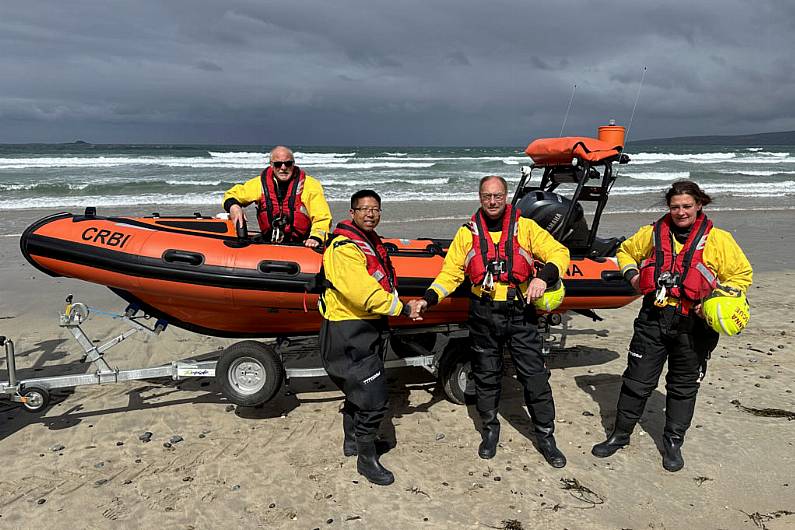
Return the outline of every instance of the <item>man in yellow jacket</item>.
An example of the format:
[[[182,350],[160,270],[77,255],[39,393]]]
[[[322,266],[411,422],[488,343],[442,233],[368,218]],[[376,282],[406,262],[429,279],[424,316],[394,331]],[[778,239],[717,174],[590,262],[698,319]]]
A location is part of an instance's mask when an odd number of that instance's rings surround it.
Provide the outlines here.
[[[236,226],[243,226],[245,222],[244,207],[256,203],[258,224],[265,240],[274,243],[301,243],[308,247],[318,247],[326,241],[331,223],[331,213],[319,182],[295,165],[293,153],[288,147],[278,146],[271,151],[269,166],[259,175],[242,184],[235,185],[224,194],[223,206]]]
[[[538,449],[550,465],[559,468],[566,465],[566,458],[556,446],[553,434],[555,411],[548,370],[542,356],[540,336],[537,329],[538,318],[533,302],[543,295],[548,286],[555,285],[565,272],[570,260],[569,251],[533,221],[519,216],[519,212],[507,204],[507,185],[503,177],[489,176],[481,180],[479,190],[481,206],[469,224],[459,229],[451,244],[440,272],[416,307],[412,317],[441,301],[468,278],[471,284],[471,297],[468,324],[472,350],[472,374],[475,382],[478,410],[482,424],[482,441],[477,454],[486,460],[494,457],[499,439],[500,426],[497,416],[501,390],[504,346],[509,348],[518,379],[524,388],[524,396],[534,427]],[[541,271],[535,275],[534,256],[546,264]]]
[[[351,197],[350,221],[343,221],[338,224],[323,257],[323,269],[326,280],[326,289],[318,303],[323,319],[320,331],[320,351],[324,367],[332,381],[346,394],[343,409],[343,453],[347,456],[357,455],[357,471],[374,484],[387,485],[394,482],[394,475],[380,463],[375,441],[382,420],[388,409],[388,393],[384,365],[385,346],[384,333],[387,329],[387,317],[400,315],[409,316],[411,310],[398,299],[396,276],[386,249],[375,230],[381,218],[381,198],[373,190],[360,190]]]
[[[718,334],[704,322],[701,303],[718,285],[735,289],[744,293],[752,282],[752,267],[730,233],[714,227],[702,210],[712,199],[693,181],[676,181],[665,195],[669,212],[654,224],[645,226],[623,243],[617,253],[618,263],[625,277],[633,287],[644,295],[642,307],[634,323],[634,332],[629,346],[628,363],[618,401],[614,429],[607,439],[592,448],[592,455],[602,458],[610,456],[626,445],[667,362],[665,427],[663,433],[663,468],[674,473],[685,466],[681,451],[685,433],[691,424],[700,383],[706,372],[706,363],[718,340]]]

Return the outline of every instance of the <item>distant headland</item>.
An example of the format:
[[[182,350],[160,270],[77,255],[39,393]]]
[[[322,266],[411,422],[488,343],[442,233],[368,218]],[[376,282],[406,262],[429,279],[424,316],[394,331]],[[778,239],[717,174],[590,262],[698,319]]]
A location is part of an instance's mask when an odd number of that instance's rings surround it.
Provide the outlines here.
[[[637,140],[630,140],[630,144],[663,145],[717,145],[730,146],[734,145],[751,146],[776,145],[795,145],[795,131],[786,131],[784,132],[774,132],[753,134],[737,135],[720,135],[690,136],[666,138],[661,138]]]

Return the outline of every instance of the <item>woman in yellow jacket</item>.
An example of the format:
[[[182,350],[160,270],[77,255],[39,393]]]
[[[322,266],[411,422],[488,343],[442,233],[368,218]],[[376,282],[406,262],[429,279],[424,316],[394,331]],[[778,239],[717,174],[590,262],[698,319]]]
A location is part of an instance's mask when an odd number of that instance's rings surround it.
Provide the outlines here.
[[[634,324],[634,332],[629,348],[628,361],[618,402],[614,429],[605,441],[592,447],[592,454],[598,457],[608,457],[629,443],[630,436],[644,409],[647,399],[656,387],[666,361],[668,365],[666,380],[666,419],[663,437],[663,468],[672,472],[680,470],[684,465],[681,450],[685,434],[691,423],[700,382],[706,371],[706,361],[717,344],[718,334],[705,324],[701,303],[716,286],[729,287],[744,293],[752,282],[752,267],[730,233],[714,227],[701,209],[712,201],[695,182],[679,181],[672,184],[665,197],[670,212],[652,225],[645,226],[623,243],[617,253],[618,262],[625,277],[635,289],[644,294],[642,307]]]
[[[507,185],[503,177],[489,176],[481,179],[479,190],[481,206],[469,224],[459,229],[451,244],[440,272],[416,307],[420,312],[444,299],[468,278],[471,284],[471,296],[468,325],[472,349],[472,373],[475,383],[478,410],[482,425],[479,457],[486,459],[494,458],[499,438],[500,425],[497,416],[501,392],[504,347],[510,350],[517,376],[524,389],[524,398],[534,425],[537,447],[549,464],[557,468],[565,467],[566,458],[556,446],[553,434],[555,411],[548,370],[541,352],[541,343],[537,328],[538,319],[533,302],[543,296],[547,287],[558,283],[568,267],[570,257],[567,249],[533,221],[519,216],[517,211],[507,205]],[[546,264],[536,276],[533,263],[534,256]]]

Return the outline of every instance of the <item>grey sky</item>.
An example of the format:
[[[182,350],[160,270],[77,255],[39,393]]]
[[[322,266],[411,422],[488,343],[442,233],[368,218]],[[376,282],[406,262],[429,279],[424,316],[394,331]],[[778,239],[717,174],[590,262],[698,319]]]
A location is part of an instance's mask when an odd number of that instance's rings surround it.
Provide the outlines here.
[[[609,118],[628,122],[644,65],[648,68],[631,132],[635,138],[707,134],[736,134],[795,129],[795,3],[790,0],[625,1],[563,0],[552,2],[433,0],[370,1],[152,0],[0,1],[0,142],[144,142],[336,145],[524,145],[533,136],[558,135],[573,84],[578,86],[565,134],[588,135]]]

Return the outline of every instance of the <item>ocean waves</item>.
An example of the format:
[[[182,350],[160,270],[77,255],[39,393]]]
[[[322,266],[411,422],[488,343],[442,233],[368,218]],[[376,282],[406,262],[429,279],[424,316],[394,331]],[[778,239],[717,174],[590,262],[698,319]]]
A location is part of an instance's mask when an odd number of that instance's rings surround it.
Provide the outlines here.
[[[205,205],[220,211],[223,193],[235,184],[257,176],[268,163],[268,153],[255,146],[97,146],[86,147],[60,146],[0,146],[0,210],[41,208],[132,207],[143,205],[173,205],[176,209]],[[521,178],[519,166],[533,162],[518,149],[504,148],[429,148],[395,147],[315,148],[295,148],[296,163],[322,183],[328,201],[347,201],[352,193],[361,188],[373,188],[389,202],[413,201],[446,203],[477,200],[477,183],[484,175],[502,175],[513,189]],[[778,208],[789,204],[795,194],[795,155],[784,149],[712,147],[699,150],[692,147],[655,149],[646,146],[640,153],[629,152],[631,163],[614,168],[618,177],[612,194],[624,210],[639,211],[656,203],[671,182],[682,179],[696,179],[709,193],[741,204],[747,200],[757,207]],[[534,171],[531,184],[537,184],[542,171]]]

